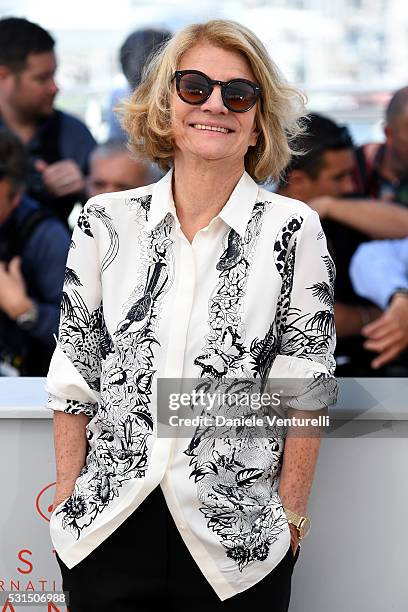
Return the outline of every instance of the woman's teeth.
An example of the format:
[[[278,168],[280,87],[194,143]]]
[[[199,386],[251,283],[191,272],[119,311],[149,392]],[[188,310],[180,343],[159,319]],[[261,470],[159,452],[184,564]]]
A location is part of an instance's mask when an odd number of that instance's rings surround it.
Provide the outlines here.
[[[196,129],[204,130],[215,131],[224,133],[228,133],[229,131],[228,129],[223,127],[219,127],[209,126],[201,124],[193,124],[193,127]]]

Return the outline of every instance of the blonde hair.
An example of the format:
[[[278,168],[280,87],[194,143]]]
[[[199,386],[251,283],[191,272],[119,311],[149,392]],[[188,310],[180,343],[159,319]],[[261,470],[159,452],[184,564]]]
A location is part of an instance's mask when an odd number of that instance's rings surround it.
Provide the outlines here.
[[[130,99],[122,107],[122,124],[128,135],[130,147],[136,155],[157,163],[162,170],[168,170],[172,165],[174,146],[172,131],[170,102],[172,93],[172,78],[179,65],[182,55],[193,46],[204,42],[222,48],[242,53],[248,61],[257,82],[262,88],[262,101],[257,103],[256,112],[256,124],[259,134],[256,145],[248,148],[245,158],[245,168],[255,181],[262,182],[269,179],[278,180],[293,153],[290,145],[293,139],[304,130],[300,121],[304,115],[305,95],[286,82],[262,43],[253,32],[237,22],[226,20],[211,20],[206,23],[190,25],[174,35],[153,57],[145,69],[141,84],[136,88]]]

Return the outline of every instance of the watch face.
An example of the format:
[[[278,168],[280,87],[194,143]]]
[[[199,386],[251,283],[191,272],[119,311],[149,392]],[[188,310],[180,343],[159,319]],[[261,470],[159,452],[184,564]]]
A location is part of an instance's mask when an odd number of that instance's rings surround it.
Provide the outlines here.
[[[27,331],[31,330],[37,321],[38,317],[38,311],[36,306],[32,306],[34,307],[29,311],[24,313],[18,317],[17,316],[16,322],[22,329]]]

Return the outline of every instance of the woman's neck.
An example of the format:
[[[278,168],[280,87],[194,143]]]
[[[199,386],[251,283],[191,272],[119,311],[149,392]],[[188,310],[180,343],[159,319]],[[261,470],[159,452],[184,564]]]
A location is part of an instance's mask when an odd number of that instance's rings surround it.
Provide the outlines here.
[[[207,226],[214,217],[218,215],[230,196],[245,170],[243,162],[234,166],[229,162],[228,167],[216,161],[210,162],[199,160],[186,161],[185,159],[175,159],[173,178],[173,195],[179,221],[183,232],[191,243],[195,234],[201,229]]]

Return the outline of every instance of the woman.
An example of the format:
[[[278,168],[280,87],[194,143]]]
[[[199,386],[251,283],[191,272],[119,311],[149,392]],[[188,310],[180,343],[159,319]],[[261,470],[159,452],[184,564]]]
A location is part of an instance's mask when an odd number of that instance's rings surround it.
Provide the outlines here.
[[[285,84],[260,41],[242,25],[222,20],[187,27],[171,39],[151,63],[143,81],[127,107],[124,124],[134,151],[169,171],[157,184],[120,193],[99,195],[88,202],[75,229],[67,266],[59,336],[48,377],[49,406],[54,412],[57,486],[50,528],[66,591],[70,590],[70,610],[151,610],[161,602],[173,610],[242,610],[246,605],[266,604],[275,612],[288,609],[292,570],[299,551],[299,539],[307,530],[306,504],[318,450],[318,438],[285,438],[275,430],[264,436],[248,427],[244,436],[218,435],[213,427],[193,429],[191,437],[159,432],[157,380],[197,378],[212,382],[217,390],[234,387],[237,380],[258,381],[264,390],[268,378],[332,379],[334,370],[333,269],[317,214],[305,204],[264,191],[256,183],[279,176],[291,153],[287,139],[297,131],[302,99],[297,91]]]

